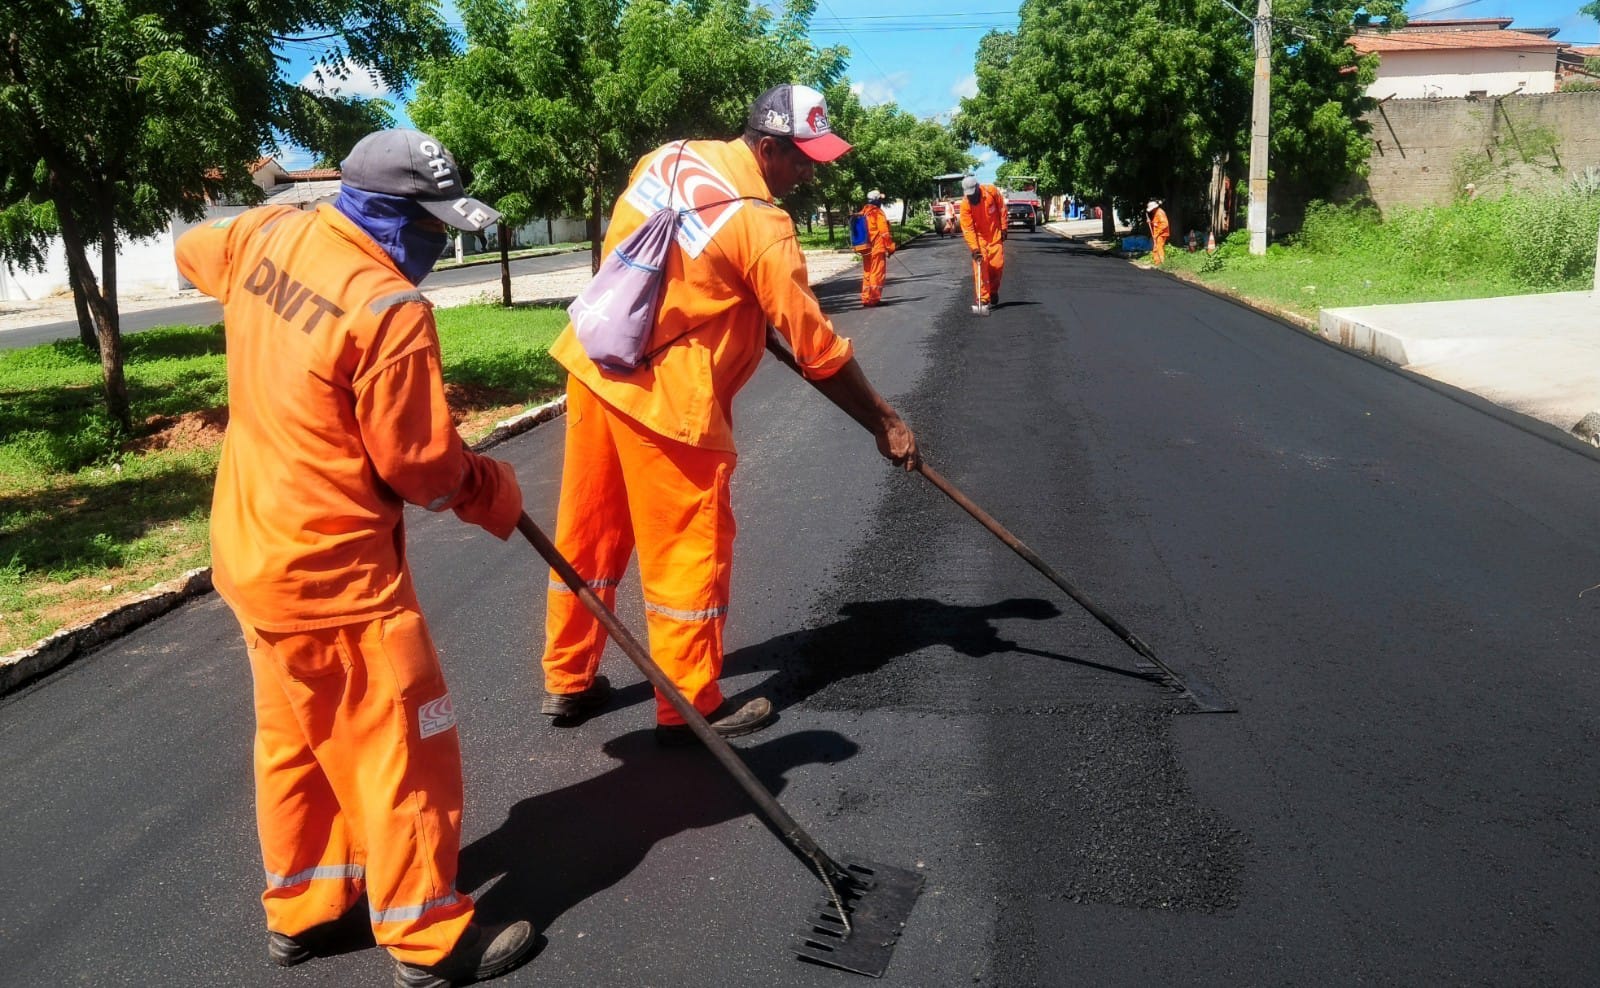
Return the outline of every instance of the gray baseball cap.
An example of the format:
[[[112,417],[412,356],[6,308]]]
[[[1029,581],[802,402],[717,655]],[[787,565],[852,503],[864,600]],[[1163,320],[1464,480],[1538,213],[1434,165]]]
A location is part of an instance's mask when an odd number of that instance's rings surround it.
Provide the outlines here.
[[[975,195],[979,190],[979,182],[974,176],[968,175],[963,178],[961,184],[963,193],[969,197]]]
[[[478,233],[500,219],[500,213],[479,200],[466,196],[454,158],[438,140],[420,131],[408,129],[392,129],[372,133],[361,139],[341,163],[341,183],[358,190],[410,198],[439,220],[454,228]]]
[[[781,84],[762,93],[752,105],[747,120],[747,127],[754,132],[790,138],[801,151],[815,162],[828,163],[849,151],[852,146],[832,131],[822,93],[813,88],[797,84]]]

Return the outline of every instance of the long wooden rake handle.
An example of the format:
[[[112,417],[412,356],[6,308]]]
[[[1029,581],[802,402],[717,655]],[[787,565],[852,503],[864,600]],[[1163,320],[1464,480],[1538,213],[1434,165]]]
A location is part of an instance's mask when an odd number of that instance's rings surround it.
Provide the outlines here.
[[[855,882],[847,870],[831,858],[783,808],[752,772],[727,741],[714,731],[704,717],[687,699],[620,620],[604,603],[550,540],[525,512],[519,517],[518,529],[599,622],[651,684],[665,696],[691,729],[756,804],[759,810],[792,848],[814,867],[848,924],[848,916],[838,890],[840,886],[848,887]]]
[[[963,493],[923,459],[915,469],[993,534],[1064,592],[1161,672],[1164,679],[1189,697],[1193,695],[1177,673],[1158,657],[1147,645],[1047,564],[1041,557]],[[804,376],[790,351],[769,327],[767,348],[776,358],[798,374]]]

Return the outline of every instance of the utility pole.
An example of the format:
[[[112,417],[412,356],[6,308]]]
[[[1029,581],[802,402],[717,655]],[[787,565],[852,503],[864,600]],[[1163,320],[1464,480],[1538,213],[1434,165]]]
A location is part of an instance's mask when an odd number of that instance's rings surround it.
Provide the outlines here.
[[[1597,245],[1595,271],[1593,286],[1593,292],[1600,297],[1600,234],[1597,234]]]
[[[1248,226],[1250,237],[1249,252],[1253,255],[1265,255],[1267,244],[1269,129],[1270,125],[1271,23],[1271,0],[1258,0],[1258,10],[1253,22],[1255,53],[1255,67],[1252,109],[1252,131],[1249,176]]]

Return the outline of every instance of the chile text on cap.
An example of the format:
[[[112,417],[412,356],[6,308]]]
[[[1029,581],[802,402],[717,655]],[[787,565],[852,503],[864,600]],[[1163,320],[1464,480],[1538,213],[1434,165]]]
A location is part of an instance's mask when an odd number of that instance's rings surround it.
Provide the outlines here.
[[[340,164],[342,184],[364,191],[410,198],[436,218],[454,228],[470,232],[479,232],[499,220],[501,214],[484,203],[465,194],[454,157],[434,138],[417,130],[393,129],[372,133],[361,139]]]
[[[797,147],[814,161],[821,163],[831,162],[851,149],[851,145],[834,133],[829,123],[823,95],[811,87],[793,84],[782,84],[766,91],[753,103],[747,122],[749,128],[760,133],[791,138]]]

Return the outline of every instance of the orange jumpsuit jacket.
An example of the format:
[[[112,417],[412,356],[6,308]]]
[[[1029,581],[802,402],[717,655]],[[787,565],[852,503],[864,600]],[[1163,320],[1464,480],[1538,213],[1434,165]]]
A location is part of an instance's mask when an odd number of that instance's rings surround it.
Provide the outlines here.
[[[637,369],[618,373],[602,368],[587,357],[570,322],[550,349],[552,357],[612,408],[658,434],[695,447],[735,453],[731,414],[734,396],[752,376],[765,352],[766,330],[770,323],[784,338],[808,378],[825,380],[846,365],[854,354],[849,340],[836,335],[809,285],[806,264],[789,214],[775,205],[750,148],[742,140],[674,142],[640,159],[614,212],[603,249],[607,254],[666,200],[669,186],[677,190],[672,204],[703,207],[685,216],[676,249],[671,251],[657,321],[646,351],[654,355]]]
[[[1002,195],[993,185],[980,185],[980,202],[974,207],[964,195],[960,200],[960,208],[962,233],[970,249],[975,249],[1002,241],[1007,228],[1006,207]]]
[[[862,212],[866,220],[868,243],[871,249],[891,253],[895,250],[890,224],[880,207],[869,203],[863,208]]]
[[[178,268],[197,288],[224,303],[230,417],[215,486],[211,522],[215,587],[244,623],[279,632],[314,630],[369,619],[409,606],[411,590],[405,568],[402,514],[406,501],[434,511],[448,509],[504,539],[514,530],[522,504],[512,468],[464,449],[443,394],[439,347],[431,306],[360,227],[327,204],[311,213],[288,207],[264,207],[193,229],[178,239]]]

